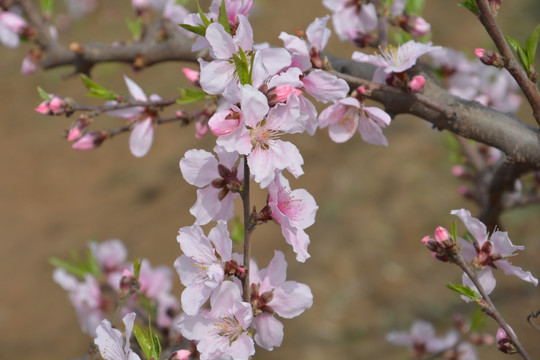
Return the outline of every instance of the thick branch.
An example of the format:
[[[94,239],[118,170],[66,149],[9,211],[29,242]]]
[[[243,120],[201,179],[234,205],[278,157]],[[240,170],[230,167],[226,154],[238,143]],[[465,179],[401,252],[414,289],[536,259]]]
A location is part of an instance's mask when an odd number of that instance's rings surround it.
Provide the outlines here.
[[[501,55],[503,56],[505,63],[505,67],[516,80],[531,106],[533,111],[533,114],[538,124],[540,124],[540,92],[536,84],[529,79],[525,71],[515,57],[504,37],[503,33],[498,26],[492,13],[487,0],[477,0],[477,5],[480,12],[479,19],[494,42]]]
[[[540,169],[540,143],[538,130],[520,120],[513,115],[500,112],[482,105],[477,102],[464,100],[453,95],[441,87],[432,75],[422,70],[417,66],[410,71],[412,75],[421,74],[426,78],[423,94],[408,93],[386,85],[378,85],[369,97],[374,100],[383,104],[387,112],[393,115],[402,114],[413,114],[431,123],[438,129],[445,129],[464,137],[481,142],[499,149],[505,153],[514,162],[523,164],[529,169]],[[339,58],[325,53],[335,70],[342,74],[344,79],[354,88],[360,85],[373,84],[365,79],[371,79],[375,68],[373,66]]]

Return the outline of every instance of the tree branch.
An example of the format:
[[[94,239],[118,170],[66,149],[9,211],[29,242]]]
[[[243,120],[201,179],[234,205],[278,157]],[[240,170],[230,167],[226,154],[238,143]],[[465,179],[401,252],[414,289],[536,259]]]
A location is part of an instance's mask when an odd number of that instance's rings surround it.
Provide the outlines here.
[[[531,106],[533,111],[533,114],[538,124],[540,124],[540,93],[538,88],[535,83],[528,78],[527,74],[515,57],[507,42],[506,41],[502,32],[498,26],[492,13],[487,0],[476,0],[479,11],[479,19],[494,42],[498,50],[503,57],[506,68],[518,83]]]

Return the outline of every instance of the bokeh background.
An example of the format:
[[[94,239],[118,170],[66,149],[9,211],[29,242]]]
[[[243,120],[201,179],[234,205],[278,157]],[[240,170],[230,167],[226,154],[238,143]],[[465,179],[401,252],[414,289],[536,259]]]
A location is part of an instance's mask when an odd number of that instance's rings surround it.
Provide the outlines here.
[[[195,201],[195,189],[182,180],[177,161],[190,148],[212,149],[213,138],[195,139],[193,128],[167,124],[157,130],[154,147],[144,159],[135,159],[129,152],[126,135],[112,139],[93,152],[74,152],[61,135],[71,122],[61,117],[43,117],[32,110],[40,101],[35,89],[39,85],[48,91],[91,103],[77,77],[69,77],[69,67],[24,77],[19,74],[20,63],[28,48],[25,44],[15,51],[1,47],[0,68],[0,248],[0,359],[65,359],[83,356],[91,339],[82,333],[66,293],[52,279],[51,255],[67,259],[71,248],[83,252],[89,240],[123,239],[132,257],[148,257],[153,265],[170,264],[181,254],[175,237],[179,228],[194,223],[188,210]],[[254,254],[261,267],[266,266],[274,249],[284,250],[289,261],[288,278],[308,284],[314,293],[314,306],[298,318],[286,320],[284,346],[272,352],[258,350],[257,359],[409,359],[408,350],[387,344],[383,335],[392,330],[408,330],[413,320],[420,317],[436,324],[441,334],[451,327],[451,316],[459,311],[469,317],[474,309],[444,287],[447,282],[460,282],[461,272],[456,268],[433,260],[419,240],[439,225],[448,226],[452,223],[451,209],[467,207],[476,215],[476,207],[456,194],[457,181],[449,176],[451,165],[445,143],[445,135],[417,119],[399,115],[385,132],[391,145],[387,148],[368,145],[357,136],[345,144],[332,144],[324,130],[313,136],[292,137],[304,156],[306,175],[290,183],[295,188],[305,188],[314,195],[320,207],[315,225],[309,228],[311,258],[304,264],[296,263],[291,249],[284,241],[277,226],[269,223],[254,232]],[[439,45],[455,47],[472,55],[474,47],[491,47],[491,43],[474,17],[451,0],[428,0],[424,17],[433,24],[433,41]],[[315,18],[329,13],[318,0],[269,0],[258,3],[252,17],[256,41],[281,45],[277,37],[282,30],[292,33],[295,28],[304,29]],[[493,299],[535,359],[540,358],[540,333],[526,324],[525,317],[532,311],[540,309],[540,289],[500,273]],[[186,86],[178,64],[162,64],[135,74],[128,66],[112,64],[98,67],[94,73],[95,80],[121,93],[127,93],[123,80],[124,73],[142,85],[146,92],[174,97],[179,86]],[[60,35],[64,42],[75,40],[109,41],[130,37],[122,19],[133,16],[129,1],[102,2],[99,12],[86,17]],[[507,213],[503,219],[514,243],[527,246],[527,250],[513,262],[540,277],[539,206]],[[504,2],[499,18],[504,30],[522,41],[540,19],[539,5],[535,0]],[[332,37],[329,51],[348,58],[354,49]],[[492,347],[481,351],[481,358],[506,359]],[[117,119],[104,119],[96,125],[111,126],[120,124]],[[254,202],[260,209],[265,194],[258,192]],[[530,110],[524,109],[520,117],[530,120]],[[181,285],[176,281],[175,294],[180,295]],[[494,334],[497,327],[491,323],[487,330]]]

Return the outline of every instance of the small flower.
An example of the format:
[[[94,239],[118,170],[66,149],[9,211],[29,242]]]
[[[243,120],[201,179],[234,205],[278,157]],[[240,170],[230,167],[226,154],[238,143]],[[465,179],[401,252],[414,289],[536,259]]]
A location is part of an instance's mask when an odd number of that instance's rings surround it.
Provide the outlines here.
[[[329,135],[332,140],[339,143],[348,141],[354,134],[357,128],[363,140],[371,144],[387,146],[388,142],[381,129],[390,124],[391,119],[389,115],[381,109],[374,107],[363,107],[356,98],[348,97],[337,102],[321,112],[319,116],[319,124],[320,128],[329,127]]]
[[[0,42],[7,46],[7,47],[14,48],[18,46],[20,42],[19,36],[23,33],[25,29],[28,25],[24,19],[18,15],[12,12],[0,10]]]
[[[458,240],[462,248],[461,253],[464,259],[470,262],[474,270],[477,274],[479,280],[487,294],[491,294],[497,282],[491,270],[501,268],[506,275],[513,275],[523,280],[531,283],[537,286],[538,280],[531,273],[520,268],[512,265],[506,259],[517,254],[514,253],[519,250],[524,250],[524,246],[516,246],[509,240],[507,232],[494,231],[490,237],[484,224],[479,220],[472,217],[470,212],[464,209],[452,210],[451,214],[458,216],[471,234],[473,238],[472,243],[460,238]],[[463,284],[476,290],[475,286],[466,274],[463,274]]]
[[[203,311],[194,316],[184,315],[178,323],[182,335],[188,339],[198,340],[197,349],[200,353],[200,360],[222,359],[231,358],[237,360],[248,360],[255,352],[253,339],[247,334],[253,319],[252,308],[250,304],[242,301],[241,293],[239,287],[231,281],[225,281],[213,293],[210,300],[211,311]]]
[[[195,315],[219,285],[223,282],[225,275],[225,263],[231,259],[232,253],[232,242],[228,231],[226,222],[219,220],[217,226],[210,231],[208,237],[205,236],[201,228],[197,225],[181,228],[177,239],[184,254],[176,259],[174,266],[180,277],[181,282],[186,288],[182,293],[181,299],[182,307],[185,313],[189,315]]]
[[[122,338],[122,334],[119,330],[112,328],[111,324],[108,320],[104,319],[96,330],[96,336],[94,340],[95,344],[98,346],[101,356],[105,360],[140,360],[140,358],[130,347],[130,340],[136,315],[135,313],[129,313],[122,318],[125,326],[125,343]]]
[[[414,357],[420,357],[426,354],[434,354],[448,349],[454,346],[459,340],[459,333],[456,331],[450,331],[443,337],[436,337],[435,329],[431,323],[421,320],[416,320],[411,327],[410,332],[394,331],[391,332],[386,335],[386,340],[394,345],[405,346],[414,352]]]

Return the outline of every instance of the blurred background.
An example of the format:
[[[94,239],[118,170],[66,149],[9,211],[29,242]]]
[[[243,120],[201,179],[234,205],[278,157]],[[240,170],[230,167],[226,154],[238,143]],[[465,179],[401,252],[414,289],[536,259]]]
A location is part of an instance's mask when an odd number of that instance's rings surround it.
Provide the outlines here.
[[[191,225],[195,219],[187,212],[195,201],[195,189],[182,179],[177,162],[191,148],[212,149],[214,138],[195,139],[193,127],[181,128],[174,124],[159,126],[150,154],[138,160],[129,153],[127,135],[106,141],[100,149],[87,152],[73,151],[62,135],[71,121],[61,117],[45,117],[33,111],[40,101],[35,87],[40,86],[49,92],[91,103],[77,77],[69,77],[71,68],[56,69],[26,77],[19,74],[20,64],[29,48],[24,44],[16,50],[0,48],[0,229],[3,235],[0,244],[0,358],[5,359],[65,359],[83,356],[91,339],[80,331],[77,319],[66,293],[52,279],[51,256],[68,259],[70,250],[84,251],[89,240],[120,239],[126,243],[131,257],[148,257],[153,265],[171,265],[180,253],[176,237],[179,227]],[[361,141],[358,135],[344,145],[331,142],[326,131],[291,138],[303,154],[305,175],[291,182],[292,188],[306,188],[319,204],[316,224],[309,228],[311,257],[304,265],[296,262],[277,225],[267,224],[254,232],[254,254],[261,268],[266,266],[276,248],[284,251],[289,261],[288,279],[309,284],[314,294],[314,306],[296,319],[285,320],[285,337],[282,347],[271,352],[258,349],[256,359],[410,359],[409,350],[388,344],[383,337],[391,330],[408,331],[414,319],[420,318],[435,323],[441,335],[452,326],[452,315],[459,312],[469,317],[474,309],[444,287],[447,282],[460,282],[461,273],[457,268],[433,260],[419,240],[440,225],[449,227],[454,220],[449,210],[465,207],[477,215],[475,206],[456,193],[459,182],[450,176],[451,163],[445,144],[445,135],[413,117],[398,116],[385,131],[390,147],[375,147]],[[472,56],[475,47],[493,48],[476,19],[454,1],[429,0],[424,17],[432,24],[434,44],[457,48]],[[259,2],[251,17],[256,41],[282,45],[277,37],[282,30],[292,33],[295,28],[304,29],[315,18],[329,13],[318,0],[274,0]],[[540,358],[540,334],[524,321],[530,311],[540,310],[540,289],[500,273],[493,298],[505,318],[510,322],[533,358]],[[124,73],[141,85],[147,94],[156,93],[164,97],[176,96],[178,87],[185,86],[180,64],[162,64],[135,74],[128,66],[112,64],[97,67],[93,74],[97,82],[122,94],[128,94],[123,79]],[[129,1],[115,1],[82,19],[59,36],[66,45],[70,40],[107,42],[130,37],[123,18],[134,18]],[[538,225],[540,206],[506,213],[503,220],[513,242],[528,248],[513,262],[540,277]],[[505,32],[522,42],[540,19],[540,8],[534,0],[503,3],[499,18]],[[348,58],[355,49],[331,36],[328,50]],[[493,346],[481,350],[481,359],[505,359]],[[122,120],[102,118],[96,127],[120,125]],[[253,202],[261,209],[265,195],[260,191]],[[519,117],[531,122],[530,109],[524,108]],[[487,329],[494,335],[497,327],[490,323]],[[175,294],[180,296],[181,285],[176,281]]]

